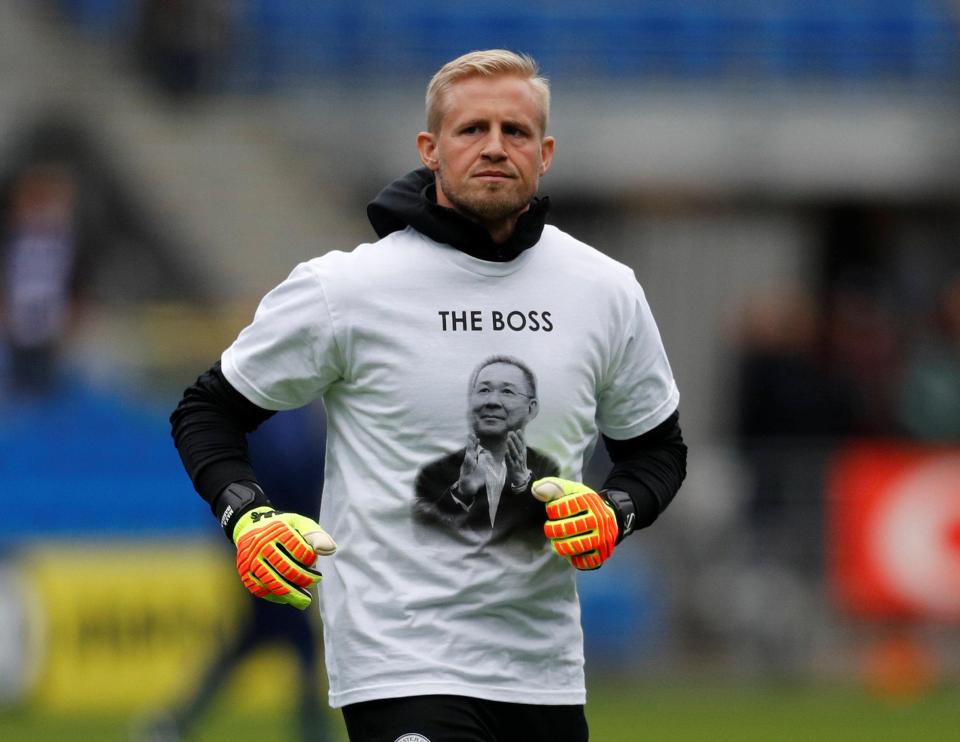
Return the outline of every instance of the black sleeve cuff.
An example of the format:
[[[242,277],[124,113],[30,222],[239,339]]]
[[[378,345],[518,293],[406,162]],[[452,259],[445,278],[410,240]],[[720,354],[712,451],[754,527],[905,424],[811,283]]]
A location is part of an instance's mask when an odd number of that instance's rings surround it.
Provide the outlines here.
[[[233,543],[233,531],[239,518],[248,511],[258,506],[270,506],[270,502],[263,491],[257,483],[252,481],[232,482],[221,491],[212,504],[213,511],[225,533],[226,537]]]
[[[618,536],[615,543],[619,544],[635,530],[645,527],[653,522],[658,514],[658,507],[653,498],[648,498],[641,501],[643,505],[649,505],[647,509],[639,512],[634,498],[622,490],[610,489],[604,489],[600,493],[606,503],[613,509],[618,527]]]

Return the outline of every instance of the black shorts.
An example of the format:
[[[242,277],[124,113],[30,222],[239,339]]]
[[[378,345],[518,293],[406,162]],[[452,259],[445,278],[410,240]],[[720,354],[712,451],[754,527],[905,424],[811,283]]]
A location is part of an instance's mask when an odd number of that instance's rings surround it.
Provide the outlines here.
[[[583,705],[540,705],[499,702],[452,695],[428,695],[378,700],[347,705],[342,710],[350,742],[588,742],[588,729]]]

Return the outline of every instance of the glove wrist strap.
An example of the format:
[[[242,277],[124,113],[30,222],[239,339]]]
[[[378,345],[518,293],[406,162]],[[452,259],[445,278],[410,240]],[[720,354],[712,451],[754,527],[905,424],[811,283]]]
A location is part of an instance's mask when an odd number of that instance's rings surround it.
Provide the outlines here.
[[[228,540],[233,541],[233,533],[237,522],[242,515],[255,507],[262,506],[269,506],[270,504],[263,491],[256,482],[245,481],[232,483],[222,490],[214,502],[213,509]]]
[[[614,512],[619,531],[615,544],[619,544],[635,530],[637,524],[636,509],[635,503],[629,494],[621,490],[605,489],[600,493],[604,500]]]

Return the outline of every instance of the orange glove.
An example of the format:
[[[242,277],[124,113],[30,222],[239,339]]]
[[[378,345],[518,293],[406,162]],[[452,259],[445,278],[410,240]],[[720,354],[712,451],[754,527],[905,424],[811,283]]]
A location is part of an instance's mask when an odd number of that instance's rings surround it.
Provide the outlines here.
[[[310,588],[322,579],[321,573],[313,569],[317,554],[330,555],[336,551],[336,543],[315,521],[305,516],[277,511],[270,507],[259,506],[243,514],[234,528],[233,539],[237,549],[237,569],[244,584],[251,593],[272,602],[288,604],[303,611],[312,601]]]
[[[583,484],[554,477],[549,477],[533,482],[532,493],[536,498],[546,503],[547,520],[544,525],[544,534],[550,539],[553,549],[579,570],[596,570],[612,555],[619,532],[614,511],[601,496]]]

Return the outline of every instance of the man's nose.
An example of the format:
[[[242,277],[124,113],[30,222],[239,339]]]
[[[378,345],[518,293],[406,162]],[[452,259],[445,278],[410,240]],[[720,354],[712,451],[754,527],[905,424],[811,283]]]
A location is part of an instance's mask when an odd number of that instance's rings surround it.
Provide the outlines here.
[[[502,132],[496,128],[492,128],[485,140],[482,156],[492,160],[500,160],[506,158],[506,152],[504,147],[503,136]]]

